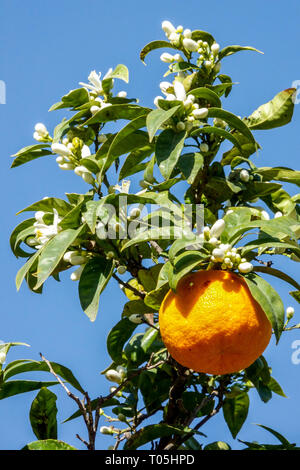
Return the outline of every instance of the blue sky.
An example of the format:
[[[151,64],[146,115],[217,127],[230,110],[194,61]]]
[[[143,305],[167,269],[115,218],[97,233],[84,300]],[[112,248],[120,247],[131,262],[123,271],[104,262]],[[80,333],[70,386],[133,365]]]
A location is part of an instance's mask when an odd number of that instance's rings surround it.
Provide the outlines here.
[[[127,90],[129,96],[140,97],[142,105],[152,105],[153,99],[159,92],[158,86],[165,67],[159,60],[158,51],[149,55],[146,68],[139,60],[138,51],[150,40],[162,38],[161,21],[165,19],[192,29],[202,29],[211,32],[222,46],[232,44],[251,45],[263,51],[265,55],[245,52],[224,60],[223,73],[229,73],[238,84],[223,106],[243,117],[300,78],[299,61],[299,23],[300,5],[298,0],[287,0],[283,6],[282,2],[240,1],[216,2],[210,7],[208,2],[193,0],[186,2],[175,0],[140,2],[136,0],[107,2],[99,0],[74,1],[1,0],[0,53],[0,79],[6,83],[6,105],[0,104],[2,177],[1,192],[2,209],[1,250],[1,320],[0,339],[4,341],[23,341],[30,344],[32,348],[16,348],[10,353],[9,360],[25,357],[37,360],[40,351],[48,358],[70,367],[92,397],[107,392],[109,385],[99,372],[109,364],[105,344],[107,333],[118,318],[125,298],[116,284],[110,283],[101,300],[98,319],[93,325],[81,311],[77,293],[77,285],[64,276],[62,283],[48,281],[43,295],[32,294],[25,285],[17,295],[14,283],[15,274],[21,266],[21,260],[16,260],[9,250],[8,239],[11,231],[21,218],[15,216],[17,211],[45,196],[63,197],[64,192],[85,192],[87,188],[73,173],[60,171],[53,160],[45,158],[14,170],[10,169],[10,156],[23,146],[34,144],[32,133],[35,122],[44,122],[51,131],[66,113],[62,112],[48,113],[48,108],[70,89],[76,88],[79,81],[85,81],[91,69],[106,72],[109,67],[124,62],[130,69],[130,84],[119,88]],[[300,330],[285,334],[277,347],[272,343],[264,354],[273,368],[273,375],[282,385],[288,398],[276,397],[266,405],[258,399],[255,392],[251,394],[251,407],[246,424],[238,437],[245,440],[275,441],[252,423],[260,423],[277,429],[291,441],[300,443],[300,414],[299,401],[300,367],[291,363],[292,342],[300,338]],[[263,149],[254,161],[261,166],[283,165],[299,169],[300,142],[298,138],[300,121],[299,109],[296,105],[293,122],[289,126],[276,130],[255,134]],[[35,395],[31,393],[0,402],[0,449],[19,448],[35,439],[30,427],[28,415],[31,402]],[[239,443],[232,440],[221,415],[206,425],[207,442],[224,439],[238,449]],[[59,438],[79,447],[75,432],[84,435],[83,425],[78,420],[59,427]],[[56,387],[60,402],[59,421],[65,419],[74,409],[73,403]],[[298,307],[288,294],[289,287],[276,281],[272,284],[281,293],[285,306],[292,305],[296,308],[295,320],[300,321]],[[299,274],[299,264],[287,263],[279,259],[275,266],[285,270],[295,279]],[[98,442],[98,449],[107,448],[111,441],[102,435]]]

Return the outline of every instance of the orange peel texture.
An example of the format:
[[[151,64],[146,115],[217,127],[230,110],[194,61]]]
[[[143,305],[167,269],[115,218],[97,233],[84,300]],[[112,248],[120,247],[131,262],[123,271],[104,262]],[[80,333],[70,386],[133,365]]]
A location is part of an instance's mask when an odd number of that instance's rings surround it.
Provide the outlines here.
[[[271,325],[265,313],[251,294],[245,281],[241,276],[227,271],[215,270],[201,271],[187,275],[179,282],[176,293],[170,290],[162,302],[159,314],[159,322],[162,339],[172,357],[180,364],[195,371],[217,375],[227,374],[237,372],[251,365],[263,352],[269,343],[272,332]]]

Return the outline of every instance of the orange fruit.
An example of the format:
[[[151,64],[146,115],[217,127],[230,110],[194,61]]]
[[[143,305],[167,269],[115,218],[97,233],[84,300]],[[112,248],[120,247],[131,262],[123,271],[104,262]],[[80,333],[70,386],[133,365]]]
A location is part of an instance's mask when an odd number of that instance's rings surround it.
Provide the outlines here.
[[[181,279],[175,293],[170,290],[162,302],[159,314],[159,322],[162,339],[171,355],[178,363],[195,371],[211,374],[219,375],[237,372],[251,365],[263,352],[269,343],[272,332],[271,325],[266,315],[251,293],[244,279],[240,276],[231,272],[218,270],[210,270],[208,271],[199,271],[188,275]]]

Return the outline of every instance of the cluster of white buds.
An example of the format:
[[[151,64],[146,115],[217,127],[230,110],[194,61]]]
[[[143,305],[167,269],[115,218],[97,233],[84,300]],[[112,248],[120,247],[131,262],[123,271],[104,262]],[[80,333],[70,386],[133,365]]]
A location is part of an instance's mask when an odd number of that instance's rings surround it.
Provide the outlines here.
[[[80,163],[80,159],[89,157],[91,154],[90,150],[88,146],[80,143],[79,139],[74,138],[71,143],[66,136],[61,143],[52,143],[52,152],[58,154],[56,161],[60,169],[65,170],[74,170],[75,174],[82,177],[85,182],[89,184],[93,184],[95,180],[91,172],[84,166],[76,163]],[[81,153],[78,157],[78,150]]]
[[[208,109],[204,107],[200,108],[198,103],[196,103],[196,97],[192,94],[187,94],[185,90],[184,85],[177,78],[172,83],[164,81],[160,83],[160,87],[161,91],[165,96],[157,96],[154,100],[154,104],[160,109],[160,101],[163,100],[170,102],[174,102],[174,106],[178,105],[177,101],[181,101],[183,106],[180,119],[176,124],[176,130],[180,132],[185,130],[189,132],[194,126],[198,126],[202,124],[200,120],[206,118],[208,114]],[[201,150],[204,151],[208,151],[208,147],[207,150]]]
[[[117,366],[116,370],[112,369],[109,369],[105,374],[106,379],[112,382],[114,382],[118,384],[121,384],[126,376],[127,372],[127,370],[125,367],[121,366]]]
[[[74,251],[67,251],[63,257],[63,260],[67,263],[71,264],[73,266],[79,266],[75,271],[71,273],[70,278],[73,281],[79,281],[82,273],[85,266],[88,261],[87,253],[86,252]]]
[[[53,212],[53,224],[47,225],[44,221],[45,212],[41,211],[36,212],[35,215],[36,222],[33,224],[35,228],[34,230],[35,234],[35,238],[31,238],[26,242],[37,249],[41,248],[41,247],[57,234],[61,230],[59,226],[61,219],[58,215],[57,211],[54,207]]]
[[[37,123],[35,126],[34,131],[35,129],[33,136],[34,139],[39,142],[46,142],[51,140],[49,136],[49,133],[46,127],[43,123]]]
[[[199,57],[197,65],[204,65],[209,72],[213,69],[215,73],[219,73],[221,64],[218,59],[218,55],[220,50],[220,45],[215,42],[213,44],[209,45],[207,41],[193,39],[193,32],[189,29],[184,29],[182,25],[176,27],[168,20],[162,22],[162,28],[171,44],[176,47],[182,47],[190,53],[197,52]],[[175,57],[168,53],[161,54],[161,59],[163,62],[170,63],[177,61]]]

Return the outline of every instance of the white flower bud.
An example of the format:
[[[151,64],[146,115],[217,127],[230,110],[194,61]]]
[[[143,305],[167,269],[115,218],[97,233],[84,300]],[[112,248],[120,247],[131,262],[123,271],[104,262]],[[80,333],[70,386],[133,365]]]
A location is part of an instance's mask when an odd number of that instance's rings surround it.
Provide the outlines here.
[[[56,162],[59,164],[67,163],[67,159],[66,161],[65,157],[61,156],[59,156],[56,158]]]
[[[287,319],[290,320],[294,315],[295,311],[293,307],[289,306],[290,307],[287,307],[286,311]]]
[[[212,65],[213,65],[211,61],[207,60],[204,62],[204,66],[208,69],[211,69]]]
[[[46,127],[43,123],[37,123],[35,126],[35,131],[41,135],[47,136],[48,135],[48,131]]]
[[[109,369],[105,374],[106,379],[112,382],[114,382],[120,384],[122,382],[122,378],[120,374],[115,370],[111,369]]]
[[[279,211],[275,213],[274,218],[279,218],[283,216],[283,215],[281,211]]]
[[[92,107],[91,105],[90,111],[93,115],[97,113],[99,111],[100,111],[101,108],[99,106],[93,105]]]
[[[41,136],[38,132],[34,132],[33,134],[33,138],[37,141],[39,142],[43,142],[44,139],[43,136]]]
[[[210,237],[209,243],[214,246],[217,246],[219,242],[218,238],[214,237],[212,237],[211,239]]]
[[[103,427],[100,427],[100,433],[104,434],[109,435],[113,434],[113,430],[112,427],[105,426],[101,426]]]
[[[59,154],[59,155],[68,157],[69,156],[71,155],[71,152],[66,145],[58,143],[53,143],[51,147],[53,153]]]
[[[192,31],[190,29],[185,29],[183,32],[184,39],[185,38],[191,39],[192,35]]]
[[[270,215],[264,210],[262,211],[261,212],[261,219],[264,220],[270,220]]]
[[[208,152],[209,148],[209,146],[205,143],[201,143],[200,146],[200,151],[204,153]]]
[[[173,32],[169,35],[168,39],[170,40],[171,44],[175,45],[175,46],[179,45],[180,35],[175,32]]]
[[[199,119],[206,118],[208,114],[208,109],[206,108],[201,108],[199,109],[195,109],[192,113],[195,118]]]
[[[226,215],[228,215],[234,213],[234,211],[230,209],[226,211]]]
[[[219,238],[225,228],[225,221],[222,219],[218,219],[213,225],[210,230],[211,237],[214,237]]]
[[[138,208],[134,208],[130,211],[129,216],[132,219],[138,218],[140,216],[141,212],[142,211]]]
[[[0,353],[0,364],[4,364],[6,359],[6,355],[2,350]]]
[[[143,316],[138,314],[133,314],[128,317],[129,321],[131,321],[133,323],[137,324],[141,324],[143,321]]]
[[[166,63],[170,63],[174,62],[174,58],[171,54],[164,52],[166,53],[161,54],[160,59],[161,61]]]
[[[221,62],[218,62],[214,67],[213,71],[214,71],[215,74],[219,73],[221,69]]]
[[[238,269],[240,273],[245,273],[243,274],[250,273],[253,269],[253,265],[249,262],[243,262],[238,265]]]
[[[193,40],[189,38],[184,38],[183,41],[183,45],[185,48],[186,49],[191,52],[196,52],[198,50],[199,46],[196,41]]]
[[[178,100],[183,101],[186,99],[186,94],[185,89],[182,83],[178,81],[175,81],[174,86],[174,91],[175,95]]]
[[[127,270],[126,266],[121,265],[121,267],[120,265],[117,269],[117,272],[121,275],[125,274]]]
[[[241,169],[239,176],[241,181],[244,182],[248,182],[250,178],[250,176],[249,172],[245,169],[243,169],[242,171]]]
[[[85,265],[80,265],[79,268],[78,268],[71,274],[70,279],[73,281],[79,281],[83,270]]]
[[[212,52],[214,56],[218,55],[220,49],[220,45],[218,43],[214,43],[211,47],[211,52]]]
[[[162,28],[168,38],[168,36],[172,33],[177,31],[171,22],[166,20],[162,22]]]
[[[221,262],[223,261],[225,256],[225,252],[221,249],[219,248],[215,248],[212,253],[212,254],[216,260],[216,261]]]
[[[62,163],[64,164],[59,164],[59,168],[63,170],[72,170],[74,169],[74,165],[71,163]]]
[[[118,91],[117,97],[124,98],[128,97],[127,96],[127,92],[125,91],[120,91],[119,93]]]
[[[180,54],[178,53],[173,56],[174,60],[174,61],[178,62],[182,62],[184,60]]]
[[[81,175],[82,177],[82,178],[85,182],[89,184],[93,184],[94,183],[94,179],[93,175],[89,172],[85,172]]]
[[[117,366],[117,368],[116,369],[117,371],[121,376],[123,380],[124,378],[125,377],[127,373],[127,369],[125,367],[121,366]]]
[[[185,130],[185,123],[181,121],[179,121],[176,125],[176,129],[180,132]]]

